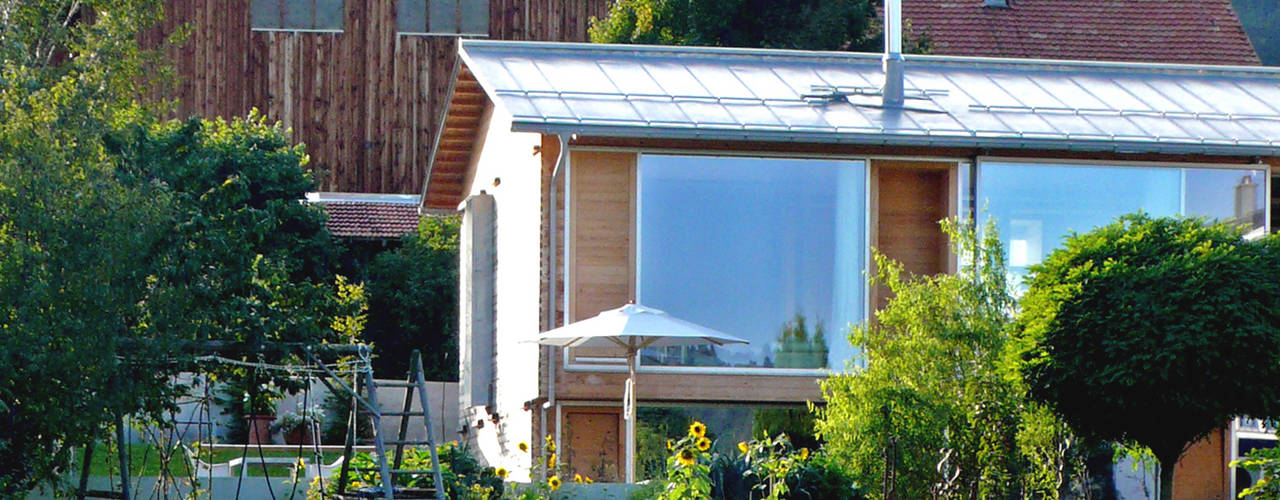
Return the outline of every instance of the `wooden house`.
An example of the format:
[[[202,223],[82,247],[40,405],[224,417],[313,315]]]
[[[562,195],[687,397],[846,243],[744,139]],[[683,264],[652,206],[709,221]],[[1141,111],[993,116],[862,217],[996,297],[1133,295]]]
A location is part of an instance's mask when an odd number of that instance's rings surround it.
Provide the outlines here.
[[[858,355],[843,338],[848,324],[864,320],[879,301],[863,280],[873,246],[917,273],[943,273],[956,269],[936,220],[976,211],[997,218],[1015,278],[1053,249],[1068,230],[1085,230],[1138,208],[1154,214],[1192,214],[1241,221],[1260,234],[1269,228],[1271,172],[1280,162],[1280,71],[1265,68],[890,55],[680,47],[620,46],[463,40],[443,127],[429,156],[423,206],[462,209],[461,411],[470,441],[492,464],[529,467],[517,444],[553,435],[570,470],[608,481],[620,478],[624,364],[615,352],[544,348],[531,342],[539,332],[633,301],[751,340],[745,347],[650,349],[639,360],[640,424],[654,430],[683,417],[699,417],[733,444],[782,411],[822,400],[817,381]],[[1187,498],[1228,498],[1232,436],[1225,429],[1183,458],[1177,495]],[[480,120],[454,119],[480,110]]]

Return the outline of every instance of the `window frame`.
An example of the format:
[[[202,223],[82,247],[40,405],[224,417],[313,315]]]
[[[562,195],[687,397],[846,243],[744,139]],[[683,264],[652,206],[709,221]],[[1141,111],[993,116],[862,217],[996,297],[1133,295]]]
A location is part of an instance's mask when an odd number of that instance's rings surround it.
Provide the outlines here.
[[[298,33],[340,34],[345,32],[347,7],[345,3],[349,0],[339,0],[341,3],[340,11],[342,18],[340,28],[300,28],[278,27],[260,27],[254,25],[252,10],[252,0],[250,1],[250,32]],[[314,17],[314,0],[302,0],[312,2],[312,12]]]
[[[448,37],[469,38],[486,39],[491,36],[489,32],[490,27],[487,21],[484,32],[468,32],[460,30],[454,32],[438,31],[431,31],[428,20],[426,31],[405,31],[400,29],[400,7],[402,0],[395,0],[396,14],[396,36],[419,37]],[[482,2],[486,4],[486,13],[488,13],[488,0],[454,0],[460,4],[463,2],[473,1],[478,3]],[[430,10],[430,3],[434,0],[423,0],[425,10],[424,14],[429,14]],[[459,11],[455,20],[460,28],[461,22],[461,12]],[[423,19],[429,19],[425,15]]]
[[[802,153],[753,150],[737,150],[715,151],[682,149],[606,147],[579,147],[570,147],[567,153],[571,156],[573,152],[600,151],[630,153],[636,156],[634,186],[631,194],[636,207],[635,220],[636,228],[632,244],[637,251],[637,258],[631,270],[636,277],[630,292],[634,298],[639,286],[639,230],[640,162],[645,155],[759,159],[862,161],[864,189],[863,210],[863,270],[869,269],[871,264],[872,209],[871,164],[875,159],[920,160],[926,157],[880,157],[858,154],[842,154],[807,152]],[[646,365],[637,357],[637,372],[659,374],[783,376],[814,376],[825,377],[843,370],[843,366],[822,368],[717,367]],[[561,357],[561,367],[567,372],[623,373],[628,372],[625,358],[605,358],[598,363],[583,363],[574,361],[571,348],[565,348]],[[566,218],[565,241],[565,255],[572,255],[569,223],[570,208],[567,204],[562,215]],[[564,291],[573,290],[571,262],[564,261]],[[863,320],[871,313],[871,293],[864,293],[861,307]],[[567,303],[562,320],[567,325],[573,313]],[[573,161],[566,163],[566,180],[572,177]],[[569,185],[566,181],[564,197],[566,201],[571,198]],[[964,160],[949,158],[944,161],[959,163]],[[569,302],[567,294],[564,301]]]

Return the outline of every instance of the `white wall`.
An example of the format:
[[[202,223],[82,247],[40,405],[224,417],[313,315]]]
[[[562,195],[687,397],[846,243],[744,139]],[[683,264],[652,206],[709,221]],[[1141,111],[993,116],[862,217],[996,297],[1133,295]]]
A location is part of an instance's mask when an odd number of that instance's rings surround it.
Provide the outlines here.
[[[468,196],[483,191],[493,196],[496,217],[495,240],[496,261],[495,286],[494,407],[491,414],[482,407],[461,408],[461,413],[469,425],[467,439],[482,455],[484,461],[491,465],[508,467],[516,480],[527,478],[529,457],[515,448],[519,442],[533,442],[531,414],[523,408],[524,403],[537,397],[539,390],[539,347],[531,341],[539,334],[541,243],[541,157],[533,153],[541,143],[540,134],[511,132],[511,118],[500,108],[486,112],[484,127],[469,169]]]

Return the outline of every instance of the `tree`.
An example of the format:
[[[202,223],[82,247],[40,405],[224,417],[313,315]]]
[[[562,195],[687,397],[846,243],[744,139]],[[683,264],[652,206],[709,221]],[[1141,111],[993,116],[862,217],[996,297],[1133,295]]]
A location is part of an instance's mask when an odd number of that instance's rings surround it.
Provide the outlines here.
[[[1280,313],[1275,306],[1280,300],[1280,239],[1271,236],[1255,241],[1244,241],[1241,228],[1187,218],[1155,218],[1139,214],[1123,216],[1110,225],[1069,237],[1063,246],[1033,268],[1017,322],[1018,349],[1030,396],[1053,407],[1078,432],[1105,440],[1136,442],[1151,449],[1160,463],[1160,499],[1171,499],[1174,466],[1188,445],[1237,416],[1280,417]]]
[[[849,341],[863,350],[862,359],[821,383],[827,407],[818,409],[816,428],[828,452],[851,469],[858,483],[881,498],[1054,498],[1083,485],[1076,473],[1083,473],[1082,448],[1058,418],[1043,406],[1027,401],[1024,388],[1007,351],[1015,302],[1008,282],[1003,250],[993,225],[988,225],[978,237],[970,222],[944,221],[943,225],[961,262],[969,262],[957,273],[932,276],[905,276],[902,265],[877,252],[875,282],[882,284],[892,293],[885,307],[876,313],[875,321],[855,327]]]
[[[876,315],[876,321],[855,327],[849,341],[863,349],[863,366],[850,366],[848,372],[830,377],[821,384],[828,406],[820,411],[817,428],[829,451],[851,467],[858,482],[884,498],[970,497],[1003,499],[1015,490],[1015,437],[1018,430],[1018,403],[1013,386],[998,372],[1013,300],[1006,283],[1003,256],[993,230],[988,231],[981,246],[975,245],[973,227],[943,224],[962,255],[976,256],[976,264],[953,275],[907,277],[901,264],[877,253],[875,281],[887,286],[893,296]]]
[[[74,448],[97,438],[105,424],[122,414],[159,410],[164,405],[169,367],[146,355],[162,348],[163,340],[143,336],[139,328],[140,304],[146,289],[147,253],[164,229],[159,223],[170,209],[167,193],[155,186],[127,187],[114,176],[118,160],[104,148],[103,131],[121,129],[125,123],[145,119],[149,110],[134,100],[137,88],[146,88],[154,74],[135,42],[138,32],[158,19],[157,2],[146,0],[85,1],[29,0],[0,2],[0,168],[0,374],[0,497],[16,497],[38,482],[53,479]],[[143,339],[141,356],[123,360],[119,355],[124,340]],[[95,10],[97,22],[90,24],[80,22],[87,8]]]
[[[407,352],[413,349],[422,350],[425,375],[428,380],[457,381],[458,248],[460,232],[460,218],[450,217],[424,217],[416,234],[405,237],[401,247],[375,256],[366,283],[369,300],[369,321],[364,336],[382,355],[375,362],[375,371],[387,378],[404,377],[408,369]]]
[[[590,39],[596,43],[618,43],[830,50],[877,51],[884,43],[873,27],[876,16],[875,4],[870,0],[621,0],[611,5],[608,18],[592,20]]]

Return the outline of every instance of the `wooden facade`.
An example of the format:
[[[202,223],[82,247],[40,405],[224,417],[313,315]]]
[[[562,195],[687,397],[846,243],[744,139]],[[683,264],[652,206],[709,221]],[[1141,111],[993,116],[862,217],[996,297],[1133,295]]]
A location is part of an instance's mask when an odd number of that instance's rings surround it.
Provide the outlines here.
[[[343,31],[263,31],[251,29],[250,0],[166,0],[165,21],[143,41],[150,46],[163,46],[179,80],[166,97],[178,100],[178,116],[228,117],[245,116],[252,108],[292,129],[293,139],[306,144],[312,168],[320,172],[321,189],[331,191],[421,194],[434,134],[453,78],[458,37],[397,34],[395,0],[346,0]],[[590,19],[607,14],[608,0],[490,0],[489,38],[511,40],[586,41]],[[168,36],[186,26],[185,43],[167,43]],[[482,106],[477,101],[469,110],[477,122]]]

